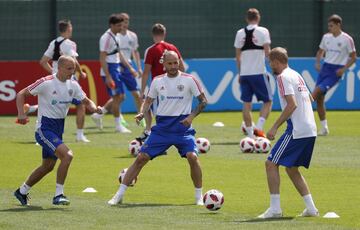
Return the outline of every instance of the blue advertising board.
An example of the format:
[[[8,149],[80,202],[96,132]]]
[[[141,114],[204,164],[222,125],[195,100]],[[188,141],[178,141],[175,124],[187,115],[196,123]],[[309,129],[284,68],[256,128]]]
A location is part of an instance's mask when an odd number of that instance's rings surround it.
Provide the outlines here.
[[[238,82],[238,76],[235,59],[185,59],[186,68],[186,72],[192,74],[199,80],[202,85],[209,102],[206,111],[225,111],[233,110],[237,111],[242,110],[242,103],[239,97],[241,93]],[[326,95],[325,99],[327,109],[332,110],[360,110],[360,61],[357,61],[344,75],[337,85],[332,88]],[[301,74],[311,92],[314,88],[318,74],[314,67],[315,58],[289,58],[289,66]],[[273,110],[281,110],[277,93],[277,89],[275,79],[272,75],[268,66],[271,87],[274,95]],[[135,105],[129,93],[125,102],[122,107],[123,112],[135,112]],[[254,97],[254,110],[259,109],[261,105]]]

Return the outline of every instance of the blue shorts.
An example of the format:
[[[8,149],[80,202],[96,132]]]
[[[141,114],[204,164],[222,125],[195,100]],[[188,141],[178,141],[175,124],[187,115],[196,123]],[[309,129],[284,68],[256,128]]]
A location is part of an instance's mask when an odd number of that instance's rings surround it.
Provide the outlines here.
[[[173,145],[177,148],[179,153],[181,157],[186,157],[186,153],[193,152],[198,154],[198,150],[196,146],[195,139],[194,135],[189,134],[185,135],[180,135],[164,133],[158,133],[153,131],[148,138],[144,143],[140,149],[139,153],[145,153],[150,156],[151,159],[161,155],[169,148]]]
[[[139,89],[137,85],[137,83],[134,76],[131,73],[129,69],[122,64],[120,64],[121,68],[121,74],[120,78],[122,82],[126,87],[129,91],[139,91]]]
[[[111,97],[116,96],[114,95],[124,94],[124,90],[123,85],[121,81],[120,64],[118,63],[107,63],[108,67],[108,70],[115,84],[115,88],[114,89],[110,88],[106,85],[106,77],[104,76],[102,76],[103,82],[105,83],[106,89],[108,93]]]
[[[267,159],[278,165],[281,165],[287,167],[296,167],[303,166],[308,169],[311,159],[316,137],[309,137],[305,138],[293,139],[292,133],[285,132],[276,143],[272,149]]]
[[[63,144],[62,137],[62,135],[58,135],[54,132],[50,130],[44,130],[40,128],[36,130],[35,134],[35,138],[38,144],[39,143],[42,147],[42,158],[45,159],[50,158],[56,160],[57,160],[57,158],[55,154],[56,148],[61,144]]]
[[[260,74],[258,75],[244,75],[240,77],[241,101],[246,102],[251,102],[252,100],[253,95],[255,94],[258,101],[267,102],[272,101],[273,96],[272,96],[270,84],[269,80],[269,76],[268,76],[264,74]]]
[[[319,74],[318,78],[316,82],[316,86],[319,87],[323,94],[324,94],[335,85],[336,85],[341,78],[336,75],[336,71],[341,68],[345,66],[341,65],[336,65],[332,64],[324,63]]]

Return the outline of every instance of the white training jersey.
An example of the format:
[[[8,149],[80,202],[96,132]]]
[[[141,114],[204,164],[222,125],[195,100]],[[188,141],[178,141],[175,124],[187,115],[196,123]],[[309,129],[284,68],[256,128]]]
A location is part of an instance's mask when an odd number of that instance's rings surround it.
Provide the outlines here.
[[[41,127],[42,116],[44,116],[50,119],[64,119],[68,113],[69,107],[74,100],[75,99],[81,101],[85,98],[85,94],[76,80],[68,80],[64,82],[60,81],[56,76],[56,73],[39,79],[34,83],[28,86],[27,88],[31,94],[38,97],[38,121],[37,128]]]
[[[241,59],[240,74],[241,76],[248,75],[253,75],[264,74],[266,73],[265,58],[265,54],[264,50],[256,49],[249,50],[245,50],[241,52]],[[271,44],[270,35],[268,30],[264,27],[256,25],[251,24],[246,27],[249,31],[250,30],[254,29],[252,42],[258,46],[263,46],[266,44]],[[235,38],[234,47],[240,50],[244,46],[245,42],[246,35],[244,27],[243,29],[238,30]]]
[[[193,96],[197,97],[203,92],[201,87],[198,81],[193,76],[189,74],[183,73],[179,71],[178,77],[168,77],[167,74],[161,75],[155,78],[152,82],[147,96],[154,99],[158,97],[159,101],[159,104],[157,108],[157,116],[174,116],[187,115],[191,113],[192,102]]]
[[[64,37],[60,36],[59,37],[51,41],[47,49],[43,55],[52,59],[54,54],[55,42],[55,41],[59,42],[63,40],[64,40],[60,45],[59,47],[60,55],[65,55],[73,57],[75,57],[75,58],[79,56],[77,52],[77,47],[75,42],[70,40],[71,39],[65,39]],[[57,61],[53,61],[52,64],[53,73],[56,73],[58,68]]]
[[[120,45],[119,37],[112,33],[110,29],[108,29],[101,37],[99,43],[100,51],[102,52],[111,53],[114,51],[119,49],[119,43]],[[120,60],[118,52],[110,55],[107,55],[106,60],[107,63],[120,63]],[[100,76],[105,76],[105,74],[102,68],[101,68]]]
[[[296,101],[297,107],[290,117],[291,122],[293,127],[292,133],[294,139],[309,137],[312,137],[317,135],[316,125],[310,97],[310,92],[307,87],[304,80],[299,73],[288,67],[282,71],[282,73],[277,76],[278,93],[282,110],[286,107],[287,103],[284,95],[294,95]]]
[[[331,64],[340,65],[346,65],[347,62],[349,58],[349,54],[356,51],[355,47],[354,42],[351,36],[344,32],[340,32],[342,33],[336,37],[331,33],[324,34],[320,43],[319,48],[325,51],[325,55],[324,62]]]
[[[125,35],[118,33],[117,35],[119,38],[120,44],[119,42],[120,50],[126,59],[130,62],[131,62],[132,52],[138,49],[139,46],[138,41],[137,35],[133,32],[129,30],[127,30]]]

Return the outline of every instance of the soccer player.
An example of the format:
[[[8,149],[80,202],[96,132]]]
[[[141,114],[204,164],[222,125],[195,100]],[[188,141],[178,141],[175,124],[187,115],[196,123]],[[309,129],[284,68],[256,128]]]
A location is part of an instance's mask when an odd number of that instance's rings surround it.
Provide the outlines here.
[[[354,42],[351,36],[341,30],[342,22],[342,18],[335,14],[328,18],[328,30],[330,31],[323,36],[316,55],[316,60],[315,67],[317,71],[320,71],[318,78],[316,82],[316,86],[312,93],[312,95],[317,105],[317,110],[321,125],[321,129],[318,135],[325,136],[329,134],[329,130],[326,117],[326,110],[324,101],[325,95],[329,89],[330,89],[339,82],[345,72],[356,60],[356,52]],[[320,61],[324,55],[325,53],[324,63],[320,70]]]
[[[81,70],[79,62],[76,59],[78,56],[76,44],[74,41],[70,40],[72,36],[73,28],[70,20],[65,19],[58,21],[58,29],[61,35],[55,39],[51,41],[47,49],[41,59],[40,64],[48,73],[53,74],[57,71],[57,61],[61,55],[66,55],[74,57],[76,65],[76,69],[80,74],[80,78],[87,78],[86,74]],[[77,128],[76,141],[83,142],[90,142],[84,134],[85,112],[85,108],[83,104],[79,101],[74,101],[74,105],[76,105],[76,122]],[[73,79],[78,80],[74,74]],[[52,65],[50,65],[50,61],[52,61]]]
[[[120,63],[128,69],[129,74],[131,73],[135,78],[137,75],[137,73],[133,67],[129,63],[122,53],[120,49],[120,44],[119,37],[116,35],[122,30],[124,19],[120,14],[112,14],[109,18],[109,29],[101,36],[99,44],[100,46],[100,53],[101,75],[104,82],[105,82],[108,94],[111,96],[112,100],[109,100],[102,108],[104,113],[106,112],[107,108],[111,107],[112,112],[114,116],[115,122],[115,131],[122,133],[131,133],[131,131],[121,124],[120,109],[122,101],[123,102],[125,94],[121,75],[120,70]],[[98,119],[93,120],[96,122],[101,121]],[[98,127],[102,125],[100,124]]]
[[[69,107],[74,100],[78,100],[85,105],[90,112],[96,112],[101,113],[101,109],[96,107],[94,103],[87,97],[76,80],[71,79],[76,67],[76,62],[74,58],[69,56],[61,56],[58,60],[56,73],[40,79],[34,83],[23,89],[17,95],[16,101],[18,112],[18,118],[17,122],[21,124],[26,124],[28,119],[23,109],[24,101],[27,96],[38,96],[38,122],[35,134],[36,141],[42,146],[42,164],[32,172],[25,182],[14,192],[15,197],[19,200],[22,205],[29,205],[28,198],[29,190],[46,175],[53,170],[58,158],[60,159],[60,163],[58,167],[56,179],[56,189],[53,201],[53,205],[67,205],[71,202],[64,194],[64,185],[68,170],[73,157],[73,153],[63,142],[62,137],[64,130],[64,120],[67,114]]]
[[[166,34],[166,30],[165,26],[159,23],[155,23],[152,28],[152,35],[154,44],[147,48],[145,52],[144,59],[145,64],[143,73],[141,78],[142,78],[140,97],[144,99],[145,90],[150,72],[153,80],[156,76],[166,73],[163,65],[163,56],[165,52],[170,51],[175,51],[179,58],[179,70],[184,72],[184,64],[181,55],[176,46],[172,44],[165,41]],[[151,131],[152,117],[151,111],[149,110],[144,114],[146,123],[145,131],[136,139],[142,143],[149,135]],[[155,103],[154,102],[153,107]]]
[[[121,29],[119,33],[117,33],[117,37],[119,37],[119,46],[120,50],[129,63],[133,65],[132,57],[137,67],[138,75],[141,76],[142,70],[140,56],[138,49],[139,45],[138,42],[138,38],[136,34],[128,29],[129,25],[130,17],[127,13],[120,13],[119,16],[123,19]],[[139,111],[142,101],[140,97],[139,90],[137,83],[134,77],[130,71],[124,64],[120,63],[121,68],[121,72],[120,77],[121,81],[131,93],[134,99],[137,111]],[[91,117],[101,130],[102,128],[102,117],[108,110],[112,105],[112,99],[108,99],[110,100],[104,105],[103,110],[104,113],[100,115],[95,113]],[[126,127],[129,126],[120,113],[121,124]],[[145,126],[144,121],[142,125]]]
[[[180,156],[186,158],[190,166],[192,180],[195,187],[195,202],[198,206],[203,204],[202,197],[202,173],[198,157],[197,156],[198,151],[196,147],[194,134],[196,133],[191,124],[193,120],[206,106],[207,100],[200,85],[193,76],[179,71],[180,61],[178,54],[173,51],[166,51],[163,58],[163,63],[166,73],[155,78],[152,82],[148,93],[140,112],[134,117],[138,123],[144,118],[144,114],[149,110],[152,103],[159,97],[159,104],[156,113],[156,125],[152,128],[152,132],[141,148],[137,157],[134,162],[129,168],[118,190],[111,200],[107,201],[109,205],[115,205],[121,202],[127,188],[131,182],[140,172],[147,162],[163,154],[167,149],[173,145],[178,149]],[[196,108],[191,113],[192,102],[193,96],[197,97],[199,102]]]
[[[271,151],[265,163],[268,185],[270,193],[270,208],[257,218],[277,218],[282,216],[282,212],[280,204],[280,185],[279,166],[284,166],[289,177],[297,190],[303,198],[306,206],[301,215],[305,217],[312,216],[319,216],[318,210],[315,206],[308,186],[304,178],[299,171],[300,166],[309,168],[316,137],[316,125],[312,108],[312,97],[301,75],[288,66],[288,57],[287,52],[284,48],[278,47],[271,50],[269,57],[270,65],[276,78],[281,106],[282,112],[271,128],[267,133],[267,137],[273,141],[280,126],[287,121],[287,127],[284,133],[279,139]]]
[[[236,35],[234,45],[236,53],[236,61],[240,76],[239,75],[239,80],[241,92],[241,99],[243,102],[243,117],[246,132],[249,137],[254,138],[254,128],[256,135],[262,136],[264,135],[262,131],[266,120],[271,110],[272,104],[272,95],[270,87],[269,79],[266,73],[265,61],[265,57],[267,57],[270,50],[270,44],[271,42],[269,32],[267,29],[258,25],[260,21],[260,14],[258,10],[254,8],[250,8],[247,12],[246,19],[248,26],[239,30]],[[253,127],[251,109],[252,111],[252,100],[254,93],[256,96],[258,101],[262,101],[263,103],[258,121],[255,128]]]

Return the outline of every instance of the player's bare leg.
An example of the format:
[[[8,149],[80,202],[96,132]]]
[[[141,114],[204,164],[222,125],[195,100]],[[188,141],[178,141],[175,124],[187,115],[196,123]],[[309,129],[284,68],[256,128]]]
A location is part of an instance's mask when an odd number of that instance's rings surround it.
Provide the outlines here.
[[[252,108],[252,103],[250,102],[244,102],[243,105],[243,120],[245,124],[245,129],[247,134],[250,138],[254,138],[254,128],[252,124],[252,116],[251,112]]]
[[[306,208],[301,215],[302,216],[319,216],[319,213],[314,203],[308,186],[305,179],[301,174],[299,171],[298,167],[292,167],[290,168],[286,168],[286,171],[300,195],[303,197],[306,207]]]
[[[55,195],[53,199],[53,204],[58,205],[68,205],[71,203],[70,202],[64,194],[64,185],[71,162],[73,158],[73,154],[71,150],[64,144],[62,144],[57,147],[55,154],[59,159],[60,163],[58,167],[56,181],[56,190]]]
[[[116,205],[122,202],[122,201],[124,194],[128,187],[134,179],[135,178],[137,177],[141,170],[150,159],[150,158],[147,154],[143,153],[139,153],[139,154],[133,163],[128,169],[118,190],[114,196],[108,202],[109,205]]]
[[[85,118],[86,110],[85,105],[81,104],[80,104],[76,106],[76,122],[77,128],[76,141],[85,142],[85,143],[90,142],[86,137],[84,134],[84,130]]]
[[[190,168],[190,172],[191,176],[195,189],[195,204],[198,205],[203,205],[202,194],[202,172],[199,160],[196,154],[192,152],[190,152],[186,154],[186,157],[188,161]]]
[[[40,166],[33,171],[28,178],[25,183],[29,186],[31,187],[35,185],[38,182],[45,176],[50,172],[52,171],[56,163],[56,160],[48,158],[47,159],[43,159],[41,166]]]
[[[258,218],[264,219],[273,218],[278,218],[282,216],[282,211],[280,205],[280,190],[279,192],[280,183],[279,166],[272,162],[268,160],[265,163],[266,172],[267,176],[268,186],[270,194],[270,206],[265,212],[258,216]]]
[[[120,111],[121,104],[124,100],[124,94],[119,94],[114,96],[113,97],[112,108],[112,112],[114,116],[115,120],[115,124],[116,132],[125,133],[131,133],[131,131],[129,130],[121,124]]]
[[[317,110],[320,121],[322,127],[318,135],[323,136],[325,136],[329,134],[329,131],[326,118],[325,98],[325,95],[324,95],[319,87],[316,87],[313,92],[312,95],[317,105]]]

